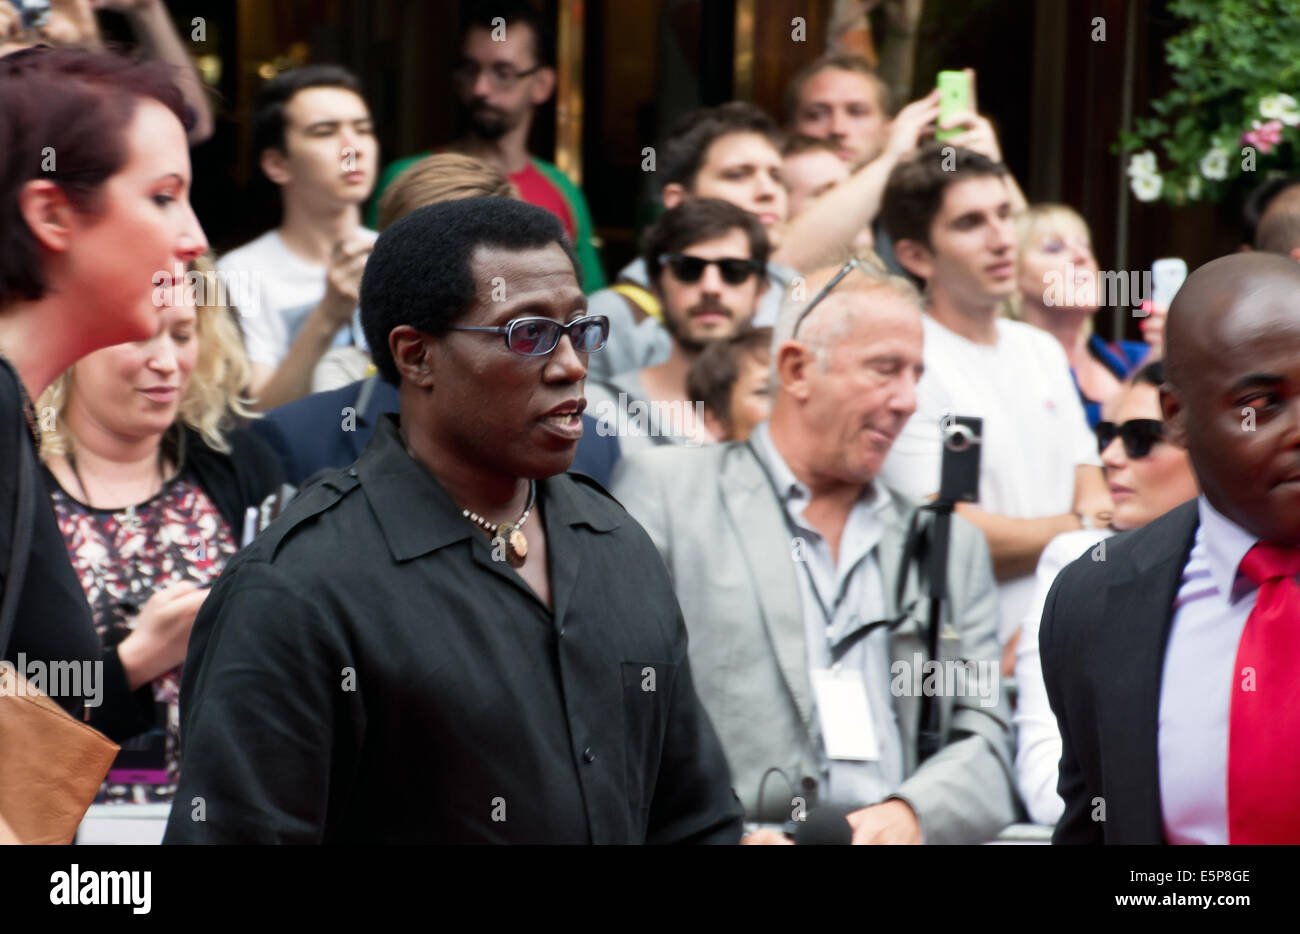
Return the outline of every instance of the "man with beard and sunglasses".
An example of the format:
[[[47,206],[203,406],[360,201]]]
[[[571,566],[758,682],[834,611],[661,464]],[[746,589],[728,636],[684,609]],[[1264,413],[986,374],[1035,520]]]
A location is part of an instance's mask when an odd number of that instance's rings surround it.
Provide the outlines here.
[[[181,785],[165,841],[238,843],[736,843],[741,818],[720,743],[694,689],[684,623],[666,571],[645,531],[596,482],[568,471],[580,436],[587,359],[605,345],[609,322],[587,312],[571,247],[553,214],[509,198],[468,198],[421,207],[390,226],[376,242],[361,288],[364,325],[379,373],[399,389],[400,413],[383,415],[364,454],[350,468],[330,470],[227,566],[195,623],[183,677]]]
[[[580,283],[587,294],[605,287],[605,279],[593,236],[594,229],[588,205],[580,189],[558,167],[528,152],[528,140],[536,113],[553,95],[557,78],[552,62],[552,42],[546,21],[525,0],[496,0],[489,4],[465,4],[462,13],[461,58],[452,72],[456,95],[462,109],[464,135],[442,148],[480,159],[505,173],[523,201],[549,210],[558,217],[575,249],[581,268]],[[368,217],[371,227],[377,226],[378,204],[387,186],[408,168],[431,153],[426,151],[396,161],[385,170],[377,184]]]
[[[722,199],[691,198],[668,211],[645,234],[643,257],[653,290],[662,307],[664,323],[672,341],[668,358],[661,363],[616,375],[608,381],[588,384],[588,413],[597,420],[598,433],[618,435],[622,454],[666,444],[696,445],[714,440],[703,420],[703,401],[688,399],[687,376],[698,355],[713,341],[732,338],[750,326],[769,281],[764,272],[770,245],[760,221],[751,213]]]

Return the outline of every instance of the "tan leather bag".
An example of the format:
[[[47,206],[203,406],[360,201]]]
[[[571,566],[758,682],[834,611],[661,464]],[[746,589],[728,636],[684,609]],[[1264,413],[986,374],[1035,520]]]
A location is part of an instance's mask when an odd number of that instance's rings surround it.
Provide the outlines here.
[[[53,700],[33,690],[11,669],[0,676],[5,683],[5,693],[0,698],[0,843],[65,844],[72,843],[78,827],[117,754],[119,746],[88,725],[73,718]]]
[[[56,702],[32,689],[12,664],[0,671],[0,843],[71,844],[78,827],[120,748],[93,728],[69,715]],[[35,517],[36,482],[33,452],[29,446],[24,423],[20,420],[14,453],[19,462],[14,529],[0,612],[0,658],[4,658],[14,626],[25,575]]]

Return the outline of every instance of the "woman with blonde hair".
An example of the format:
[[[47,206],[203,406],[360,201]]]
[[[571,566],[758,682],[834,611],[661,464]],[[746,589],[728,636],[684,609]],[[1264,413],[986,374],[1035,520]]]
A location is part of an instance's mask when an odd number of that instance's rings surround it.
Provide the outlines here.
[[[1151,349],[1146,343],[1131,341],[1104,342],[1092,329],[1092,319],[1100,305],[1100,278],[1087,223],[1075,210],[1060,204],[1038,204],[1030,206],[1017,218],[1019,289],[1011,303],[1010,314],[1052,334],[1064,347],[1090,427],[1097,425],[1102,405],[1118,393],[1125,379],[1146,359]]]
[[[151,300],[161,308],[160,327],[149,339],[111,346],[88,355],[58,377],[39,399],[44,475],[67,552],[90,607],[109,678],[124,678],[131,691],[91,708],[90,723],[114,738],[138,737],[125,745],[100,797],[140,801],[167,800],[179,775],[178,714],[180,671],[193,622],[210,585],[245,538],[246,513],[280,488],[281,470],[273,451],[239,424],[251,414],[243,394],[250,373],[240,334],[209,260],[194,260],[183,282],[170,282],[160,274]]]

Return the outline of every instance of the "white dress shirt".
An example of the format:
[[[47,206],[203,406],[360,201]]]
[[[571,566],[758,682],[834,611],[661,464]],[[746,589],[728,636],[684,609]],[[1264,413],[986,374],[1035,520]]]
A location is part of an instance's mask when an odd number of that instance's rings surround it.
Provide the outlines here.
[[[1194,544],[1182,574],[1164,659],[1158,722],[1158,766],[1164,835],[1169,843],[1227,844],[1228,840],[1227,805],[1228,731],[1237,647],[1258,591],[1257,585],[1238,573],[1240,563],[1257,539],[1218,512],[1203,495],[1198,498],[1199,523]]]

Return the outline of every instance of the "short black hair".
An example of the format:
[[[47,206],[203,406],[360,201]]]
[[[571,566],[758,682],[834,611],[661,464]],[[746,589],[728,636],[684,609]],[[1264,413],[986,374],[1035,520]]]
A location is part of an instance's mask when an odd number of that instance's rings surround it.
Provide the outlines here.
[[[1128,378],[1131,385],[1149,385],[1158,388],[1165,382],[1164,360],[1158,359],[1144,365]]]
[[[533,41],[533,53],[539,65],[554,66],[554,41],[549,23],[533,4],[523,0],[464,0],[461,6],[460,28],[458,54],[470,29],[479,28],[490,31],[498,25],[497,20],[504,22],[508,31],[511,26],[524,24],[531,30]]]
[[[583,280],[579,264],[559,218],[547,210],[509,197],[476,197],[437,203],[416,209],[394,222],[380,235],[365,266],[360,292],[361,321],[373,360],[382,378],[396,386],[401,379],[387,343],[392,328],[405,324],[433,337],[442,336],[471,309],[478,288],[470,265],[474,252],[481,246],[520,250],[544,248],[552,243],[559,243],[573,264],[578,283]]]
[[[359,80],[352,72],[342,66],[333,64],[313,64],[287,70],[270,79],[258,91],[253,105],[252,130],[255,154],[259,156],[265,149],[272,148],[283,152],[285,148],[285,122],[284,109],[293,96],[306,89],[317,87],[338,87],[364,97]]]
[[[755,215],[729,202],[714,198],[688,198],[661,216],[644,234],[642,255],[651,283],[657,286],[663,272],[658,259],[662,254],[680,252],[696,244],[723,237],[733,229],[740,229],[746,234],[750,248],[750,258],[766,268],[770,252],[770,244],[765,230]]]
[[[673,128],[663,145],[657,173],[660,191],[669,184],[678,183],[688,190],[693,189],[696,176],[704,162],[709,147],[720,137],[742,133],[753,133],[766,137],[779,152],[783,141],[781,132],[771,117],[752,103],[733,101],[717,106],[697,109],[686,114]]]
[[[945,192],[952,185],[972,178],[1008,176],[1008,171],[1004,165],[974,151],[937,142],[931,142],[920,147],[913,157],[896,165],[889,175],[882,197],[880,216],[884,228],[893,242],[908,239],[930,248],[930,228],[942,205]]]
[[[1300,176],[1283,175],[1267,179],[1251,190],[1243,205],[1242,214],[1242,242],[1255,246],[1259,224],[1271,203],[1285,190],[1300,183]]]

